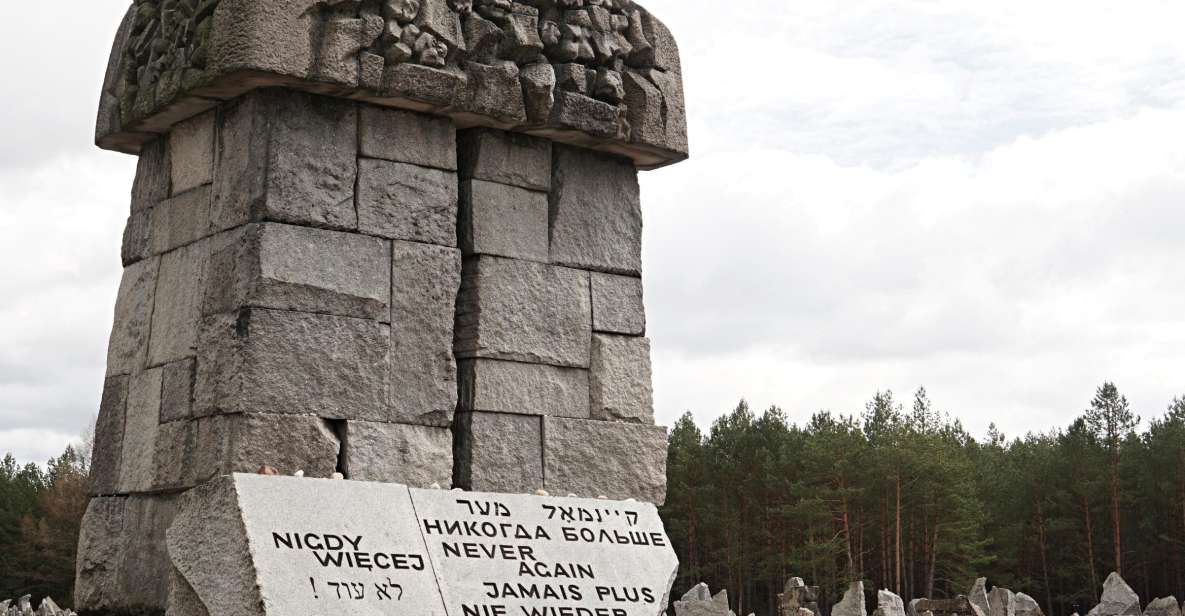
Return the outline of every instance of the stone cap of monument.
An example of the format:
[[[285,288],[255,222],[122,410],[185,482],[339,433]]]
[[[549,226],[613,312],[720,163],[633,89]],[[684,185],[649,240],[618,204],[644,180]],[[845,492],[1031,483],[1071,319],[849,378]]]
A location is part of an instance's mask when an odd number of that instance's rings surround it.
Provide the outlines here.
[[[687,159],[688,148],[680,58],[674,37],[661,21],[631,0],[135,0],[120,26],[110,55],[97,118],[96,143],[103,148],[132,154],[177,123],[258,87],[280,86],[453,118],[459,127],[483,126],[522,132],[631,158],[639,169],[656,168]]]

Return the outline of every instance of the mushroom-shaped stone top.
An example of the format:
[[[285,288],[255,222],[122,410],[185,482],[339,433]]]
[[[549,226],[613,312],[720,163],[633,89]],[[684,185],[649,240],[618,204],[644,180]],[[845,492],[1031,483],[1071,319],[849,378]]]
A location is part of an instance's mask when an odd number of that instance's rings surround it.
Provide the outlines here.
[[[640,168],[655,168],[686,159],[688,150],[680,60],[675,39],[661,21],[630,0],[135,0],[119,28],[108,66],[98,116],[96,140],[100,147],[131,153],[178,122],[258,87],[281,86],[451,117],[460,127],[485,126],[524,132],[629,157]]]

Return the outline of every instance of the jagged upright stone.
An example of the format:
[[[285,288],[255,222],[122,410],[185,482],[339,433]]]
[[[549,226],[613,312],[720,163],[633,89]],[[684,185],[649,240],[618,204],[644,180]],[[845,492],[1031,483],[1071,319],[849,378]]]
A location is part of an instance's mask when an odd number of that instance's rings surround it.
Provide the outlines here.
[[[1150,602],[1145,609],[1144,616],[1181,616],[1182,613],[1180,605],[1175,597],[1171,597],[1158,598]]]
[[[1036,600],[1027,594],[1021,593],[1015,595],[1014,607],[1016,616],[1044,616],[1044,613]]]
[[[172,501],[222,474],[267,468],[304,475],[517,492],[547,491],[664,502],[667,431],[655,424],[641,272],[641,206],[637,171],[674,164],[688,157],[681,66],[674,37],[653,14],[632,2],[526,2],[442,0],[348,3],[307,0],[134,0],[116,35],[100,98],[95,141],[101,148],[140,155],[118,257],[125,266],[114,312],[92,470],[94,495],[80,537],[76,607],[83,613],[160,614],[171,592],[194,594],[161,557]],[[218,614],[218,609],[179,600],[176,615]]]
[[[1015,595],[1012,591],[1001,587],[996,587],[988,594],[989,606],[989,616],[1015,616],[1016,612]]]
[[[832,607],[831,616],[867,616],[867,610],[865,602],[864,589],[864,585],[862,581],[858,581],[850,584],[839,603]]]
[[[675,616],[735,616],[729,606],[727,590],[722,590],[713,597],[707,584],[701,583],[691,589],[681,599],[674,602]]]
[[[990,604],[986,588],[987,578],[978,577],[968,593],[967,598],[975,612],[975,616],[989,616],[990,610]]]
[[[878,593],[878,607],[876,612],[878,616],[906,616],[905,604],[900,596],[888,590],[880,590]]]
[[[1103,591],[1099,605],[1092,609],[1088,616],[1140,616],[1141,612],[1140,599],[1134,591],[1117,572],[1112,572],[1104,582]]]
[[[784,586],[784,591],[778,595],[779,611],[782,616],[799,616],[801,610],[805,609],[815,614],[819,614],[818,597],[818,587],[808,586],[801,577],[790,577]]]

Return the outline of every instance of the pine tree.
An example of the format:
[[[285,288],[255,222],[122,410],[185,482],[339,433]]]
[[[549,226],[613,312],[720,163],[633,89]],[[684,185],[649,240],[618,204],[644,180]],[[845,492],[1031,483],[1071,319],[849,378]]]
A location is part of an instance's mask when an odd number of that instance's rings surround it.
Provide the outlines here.
[[[1139,423],[1139,419],[1131,410],[1126,397],[1121,396],[1115,384],[1108,382],[1098,389],[1089,409],[1085,413],[1086,423],[1102,444],[1107,453],[1109,470],[1109,493],[1111,509],[1112,539],[1115,571],[1122,574],[1123,568],[1120,491],[1120,478],[1121,446]]]

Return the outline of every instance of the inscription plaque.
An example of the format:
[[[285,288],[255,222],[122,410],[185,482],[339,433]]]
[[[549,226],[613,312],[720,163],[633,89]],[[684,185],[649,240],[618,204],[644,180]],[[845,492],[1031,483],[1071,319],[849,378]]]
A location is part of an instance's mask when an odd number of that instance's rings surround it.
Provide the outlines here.
[[[332,614],[435,616],[658,616],[664,613],[678,564],[654,505],[636,502],[415,489],[393,484],[238,474],[216,480],[186,495],[176,524],[169,530],[170,559],[194,593],[174,593],[171,601],[200,601],[207,610],[220,605],[259,606],[233,612],[279,616],[324,616]],[[242,541],[219,541],[219,549],[202,549],[212,542],[202,534],[238,528],[245,534]],[[245,561],[255,584],[234,584],[228,570]],[[172,605],[170,612],[186,613],[183,605]]]
[[[411,489],[412,498],[449,616],[655,616],[664,612],[678,563],[654,505],[633,502],[438,491]]]
[[[237,474],[235,478],[243,520],[266,614],[301,616],[322,616],[329,614],[445,616],[421,532],[414,528],[416,516],[406,487],[400,485]]]

